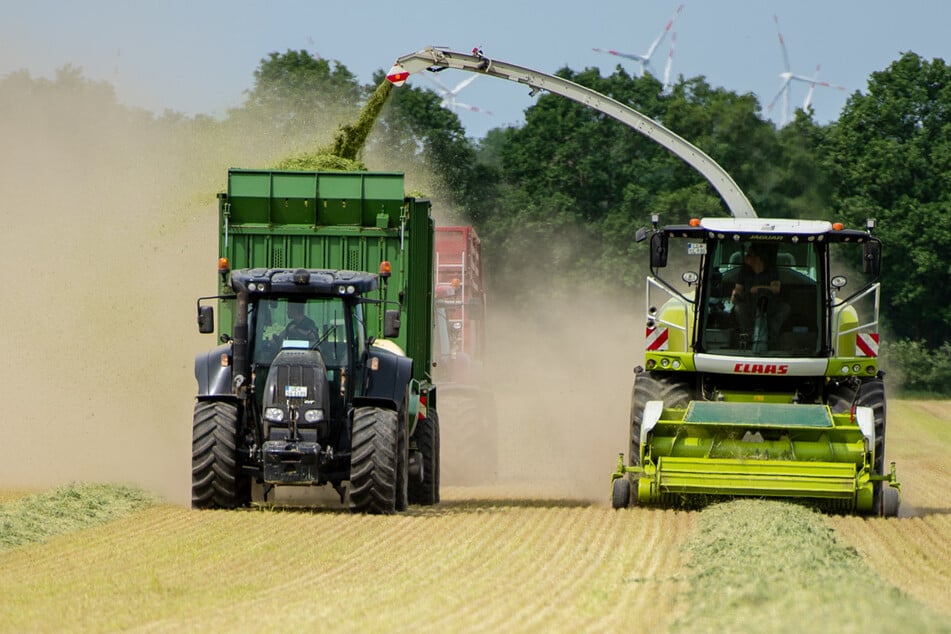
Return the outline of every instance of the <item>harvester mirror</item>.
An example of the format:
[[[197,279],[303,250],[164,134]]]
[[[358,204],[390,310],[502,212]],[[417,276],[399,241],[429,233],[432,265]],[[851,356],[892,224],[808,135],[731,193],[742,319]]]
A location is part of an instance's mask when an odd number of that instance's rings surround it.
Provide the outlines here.
[[[864,243],[863,250],[863,268],[864,272],[876,277],[880,275],[881,263],[881,244],[873,240]]]
[[[666,266],[668,253],[668,238],[666,234],[662,233],[654,233],[651,237],[651,267],[656,268],[661,268]]]
[[[199,333],[206,334],[214,332],[214,310],[212,306],[198,306],[198,321]]]
[[[698,281],[699,277],[697,273],[693,271],[687,271],[683,273],[682,278],[684,282],[691,286]]]
[[[648,230],[644,227],[640,227],[642,228],[637,229],[635,236],[635,242],[639,243],[644,241],[648,235]]]
[[[398,336],[401,327],[400,312],[399,310],[386,310],[384,314],[384,338],[394,338]]]
[[[845,287],[847,283],[847,277],[840,275],[838,275],[833,277],[830,281],[831,284],[834,288],[839,289]]]

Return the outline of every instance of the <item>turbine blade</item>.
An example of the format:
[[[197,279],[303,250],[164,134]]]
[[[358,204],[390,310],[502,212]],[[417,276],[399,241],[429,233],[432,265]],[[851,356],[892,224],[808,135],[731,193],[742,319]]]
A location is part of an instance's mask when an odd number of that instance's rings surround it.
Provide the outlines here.
[[[776,24],[778,35],[779,42],[781,49],[783,58],[784,68],[785,72],[790,72],[790,65],[787,50],[784,41],[783,36],[780,29],[778,16],[774,14],[774,20]]]

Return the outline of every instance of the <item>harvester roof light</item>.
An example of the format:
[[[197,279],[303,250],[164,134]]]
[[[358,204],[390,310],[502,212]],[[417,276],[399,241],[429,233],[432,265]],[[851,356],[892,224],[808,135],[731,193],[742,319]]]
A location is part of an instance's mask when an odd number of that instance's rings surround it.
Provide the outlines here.
[[[392,271],[391,263],[385,260],[381,262],[379,268],[379,276],[386,278],[390,276]]]
[[[698,218],[691,218],[689,221],[689,226],[694,227],[699,227],[700,225],[700,219]]]
[[[854,373],[858,373],[861,371],[861,367],[859,363],[857,363],[853,365],[852,370]]]
[[[655,227],[659,225],[659,214],[653,213],[655,214],[651,214],[651,221],[652,223]]]
[[[840,231],[844,229],[844,224],[840,222],[835,222],[837,223],[833,223],[832,228],[835,231]]]
[[[849,372],[849,367],[846,363],[845,365],[842,365],[841,370],[840,370],[842,374],[848,374]]]
[[[871,365],[867,366],[866,367],[866,372],[871,375],[875,373],[875,366]]]
[[[230,265],[229,261],[227,257],[221,257],[218,261],[218,272],[224,274],[230,272]]]

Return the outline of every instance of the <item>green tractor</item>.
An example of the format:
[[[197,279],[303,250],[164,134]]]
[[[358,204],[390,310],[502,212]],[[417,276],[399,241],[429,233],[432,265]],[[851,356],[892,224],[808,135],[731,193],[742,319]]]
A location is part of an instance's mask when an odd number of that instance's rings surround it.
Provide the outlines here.
[[[645,365],[635,368],[630,419],[630,442],[626,464],[622,453],[612,477],[612,505],[618,509],[629,505],[698,506],[717,499],[739,496],[800,499],[830,511],[895,516],[901,501],[894,463],[885,471],[886,402],[883,376],[878,364],[881,241],[872,234],[873,222],[861,231],[822,221],[750,218],[692,219],[688,225],[659,227],[655,215],[653,230],[639,231],[638,240],[650,239],[650,275],[647,280],[647,319]],[[673,280],[661,276],[669,262],[682,274]]]

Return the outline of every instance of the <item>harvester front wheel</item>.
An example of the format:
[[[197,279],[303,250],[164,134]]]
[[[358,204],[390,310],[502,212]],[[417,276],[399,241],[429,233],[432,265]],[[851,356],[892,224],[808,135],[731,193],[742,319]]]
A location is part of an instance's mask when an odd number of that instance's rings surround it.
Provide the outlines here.
[[[249,505],[251,500],[251,477],[242,473],[238,456],[240,425],[237,404],[221,401],[197,401],[194,409],[193,426],[192,486],[192,507],[197,509],[218,508],[230,509]]]
[[[418,421],[414,437],[417,448],[422,457],[422,480],[414,478],[409,487],[409,500],[411,504],[432,505],[439,502],[440,470],[440,463],[439,452],[440,448],[438,416],[435,411],[430,411],[429,416]]]
[[[405,462],[400,460],[400,452],[406,450],[400,439],[399,419],[395,411],[374,407],[361,407],[355,409],[353,416],[352,447],[349,492],[352,512],[379,514],[392,514],[398,510],[399,475],[401,467],[405,470]]]
[[[876,474],[884,475],[885,456],[886,402],[884,383],[880,378],[871,378],[861,381],[857,400],[855,388],[845,382],[841,383],[831,390],[828,397],[828,404],[833,413],[843,413],[849,411],[853,403],[857,406],[870,407],[873,411],[875,438],[875,456],[873,464],[873,469]],[[885,514],[885,489],[893,488],[876,481],[873,486],[873,509],[879,515]]]
[[[640,440],[644,409],[647,402],[656,400],[663,401],[665,407],[685,407],[692,399],[692,393],[687,383],[680,379],[662,374],[642,371],[635,375],[632,391],[630,418],[630,433],[629,464],[637,467],[640,463]]]
[[[615,509],[627,508],[630,504],[631,496],[631,484],[627,477],[622,477],[614,480],[612,487],[612,507]]]

